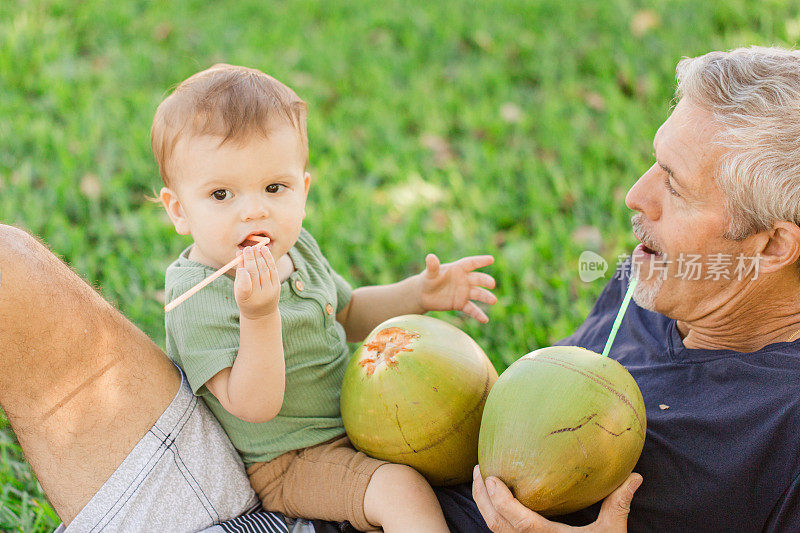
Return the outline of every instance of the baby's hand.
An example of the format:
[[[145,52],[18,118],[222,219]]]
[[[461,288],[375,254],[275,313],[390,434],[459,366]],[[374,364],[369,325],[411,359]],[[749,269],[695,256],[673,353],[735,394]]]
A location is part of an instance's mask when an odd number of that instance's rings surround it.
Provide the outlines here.
[[[266,246],[246,247],[241,254],[243,258],[243,265],[237,268],[234,285],[235,298],[242,317],[257,319],[275,312],[278,307],[280,292],[280,283],[274,259]]]
[[[466,257],[451,263],[441,264],[436,255],[430,253],[426,258],[426,269],[420,274],[419,295],[419,302],[424,311],[449,310],[459,310],[483,323],[488,322],[488,317],[472,300],[478,301],[491,305],[497,302],[497,297],[488,290],[495,288],[495,281],[493,277],[483,272],[474,272],[474,270],[494,263],[494,258],[490,255]]]

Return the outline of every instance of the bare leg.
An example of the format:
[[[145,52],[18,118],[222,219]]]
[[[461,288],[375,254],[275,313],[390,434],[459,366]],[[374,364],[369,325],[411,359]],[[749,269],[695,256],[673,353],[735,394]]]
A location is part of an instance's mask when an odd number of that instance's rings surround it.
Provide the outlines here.
[[[143,333],[111,306],[94,290],[29,234],[10,226],[0,225],[0,383],[0,402],[23,449],[45,492],[62,520],[68,524],[107,479],[167,407],[179,388],[180,375],[161,350]]]
[[[386,533],[402,532],[407,533],[418,532],[423,533],[440,532],[445,533],[449,531],[440,506],[434,492],[424,477],[411,467],[397,464],[384,464],[374,472],[366,490],[364,501],[365,517],[373,524],[379,524]]]

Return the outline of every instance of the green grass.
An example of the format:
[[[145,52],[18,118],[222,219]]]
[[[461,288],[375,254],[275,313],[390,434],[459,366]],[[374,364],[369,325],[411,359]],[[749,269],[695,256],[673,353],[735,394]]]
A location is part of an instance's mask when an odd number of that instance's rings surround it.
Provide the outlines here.
[[[156,105],[176,83],[219,60],[260,68],[292,86],[309,105],[310,169],[314,177],[306,222],[334,266],[355,285],[390,282],[421,270],[425,253],[433,250],[446,260],[473,253],[494,253],[499,302],[490,312],[491,324],[483,327],[453,314],[439,314],[472,334],[500,369],[527,352],[569,334],[586,315],[604,283],[582,284],[577,275],[577,259],[582,249],[596,250],[613,265],[634,244],[623,196],[628,188],[651,163],[652,134],[669,113],[676,62],[682,57],[751,44],[792,46],[800,34],[797,2],[596,1],[530,0],[440,2],[295,1],[270,3],[241,0],[210,3],[191,0],[173,2],[10,0],[0,5],[0,221],[24,227],[39,236],[163,348],[163,270],[190,241],[176,234],[159,206],[145,200],[161,184],[149,150],[149,126]],[[6,422],[0,417],[0,531],[47,531],[58,522],[30,471]]]

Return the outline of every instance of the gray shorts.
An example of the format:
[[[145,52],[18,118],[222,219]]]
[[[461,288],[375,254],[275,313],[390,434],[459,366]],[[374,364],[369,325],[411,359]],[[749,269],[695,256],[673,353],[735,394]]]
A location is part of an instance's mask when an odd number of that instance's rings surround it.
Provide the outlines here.
[[[239,516],[259,505],[237,452],[216,420],[201,400],[193,395],[184,376],[181,387],[170,404],[157,421],[66,529],[62,524],[55,533],[111,531],[137,532],[152,531],[178,532],[203,530]],[[281,529],[285,528],[282,516],[270,514],[269,519],[274,520]]]

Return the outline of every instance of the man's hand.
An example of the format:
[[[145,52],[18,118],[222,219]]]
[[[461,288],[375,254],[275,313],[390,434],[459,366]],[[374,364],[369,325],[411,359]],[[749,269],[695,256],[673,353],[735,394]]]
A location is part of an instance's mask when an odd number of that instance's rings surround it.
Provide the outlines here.
[[[237,268],[234,284],[234,294],[241,316],[251,319],[258,319],[277,311],[280,294],[280,283],[274,259],[266,246],[258,246],[256,247],[247,247],[240,253],[243,258],[243,266]]]
[[[478,465],[474,468],[473,497],[489,528],[496,533],[565,533],[569,531],[623,533],[627,531],[627,520],[633,495],[642,482],[642,477],[634,472],[613,492],[603,501],[600,512],[596,521],[584,527],[573,527],[550,521],[522,505],[512,494],[505,484],[496,478],[490,476],[484,484]]]
[[[441,264],[436,255],[428,254],[426,258],[426,269],[420,274],[419,295],[419,304],[426,311],[440,311],[459,310],[483,323],[488,322],[488,318],[484,312],[474,304],[473,300],[492,305],[497,302],[497,297],[488,290],[495,288],[495,281],[493,277],[485,273],[472,271],[493,264],[494,258],[490,255],[466,257],[451,263]]]

